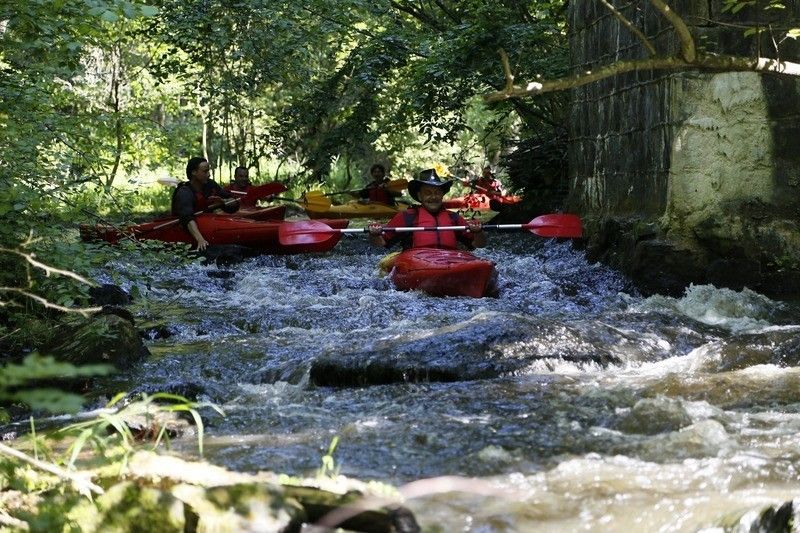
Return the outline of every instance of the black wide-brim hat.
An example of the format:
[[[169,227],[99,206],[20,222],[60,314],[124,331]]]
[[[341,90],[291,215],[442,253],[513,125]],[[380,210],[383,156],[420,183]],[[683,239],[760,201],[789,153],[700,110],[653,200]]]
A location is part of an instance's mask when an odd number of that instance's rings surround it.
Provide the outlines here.
[[[418,177],[410,181],[408,187],[409,195],[415,200],[419,202],[418,193],[422,185],[428,185],[443,188],[443,193],[446,194],[450,189],[452,185],[452,180],[443,180],[437,173],[435,169],[427,169],[419,172]]]

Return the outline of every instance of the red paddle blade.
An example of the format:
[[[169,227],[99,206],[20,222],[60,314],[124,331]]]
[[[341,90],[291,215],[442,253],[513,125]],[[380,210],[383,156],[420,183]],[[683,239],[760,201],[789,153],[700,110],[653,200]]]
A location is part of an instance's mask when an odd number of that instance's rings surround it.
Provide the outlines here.
[[[246,198],[256,201],[272,195],[278,194],[287,190],[286,186],[277,182],[272,182],[248,187],[247,191]]]
[[[547,214],[535,218],[529,223],[523,226],[534,234],[545,237],[578,238],[582,237],[582,224],[580,219],[577,215],[567,214]]]
[[[297,222],[285,222],[280,225],[278,232],[279,242],[283,245],[288,245],[311,244],[324,242],[332,238],[338,231],[321,222],[313,221],[299,221]]]

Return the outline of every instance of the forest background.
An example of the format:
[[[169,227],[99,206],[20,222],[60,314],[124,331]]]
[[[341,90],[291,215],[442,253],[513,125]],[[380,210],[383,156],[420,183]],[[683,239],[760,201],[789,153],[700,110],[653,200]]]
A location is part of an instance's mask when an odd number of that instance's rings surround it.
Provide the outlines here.
[[[362,185],[372,162],[385,163],[393,178],[407,177],[436,163],[477,173],[484,164],[500,164],[507,185],[519,190],[536,180],[563,175],[566,146],[566,92],[486,104],[480,95],[502,89],[506,82],[498,50],[506,50],[513,70],[522,79],[563,76],[569,67],[563,1],[490,1],[319,0],[296,2],[199,0],[142,2],[114,0],[10,1],[0,7],[0,214],[5,222],[0,226],[2,323],[0,338],[20,329],[18,315],[42,306],[28,297],[34,293],[65,307],[79,302],[82,292],[71,279],[50,275],[21,260],[20,253],[33,254],[54,266],[86,273],[91,257],[82,244],[64,238],[64,229],[83,223],[134,218],[137,212],[167,210],[171,190],[154,184],[159,177],[183,178],[186,159],[200,154],[209,158],[215,180],[225,185],[237,165],[249,166],[253,182],[283,180],[296,192],[323,185],[332,190]]]

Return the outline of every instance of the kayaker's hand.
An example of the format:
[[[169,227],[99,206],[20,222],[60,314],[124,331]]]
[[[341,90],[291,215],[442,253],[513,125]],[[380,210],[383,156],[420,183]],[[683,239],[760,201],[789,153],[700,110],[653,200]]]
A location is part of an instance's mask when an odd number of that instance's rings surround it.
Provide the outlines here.
[[[215,209],[223,205],[223,200],[220,196],[212,195],[208,197],[208,209],[211,210]]]
[[[474,234],[481,233],[483,230],[481,221],[478,219],[470,219],[466,221],[466,226],[469,232]]]
[[[200,251],[204,251],[207,247],[209,243],[203,238],[202,238],[198,240],[197,246],[197,250]]]
[[[383,227],[380,223],[376,222],[372,222],[367,225],[367,227],[368,231],[371,236],[378,236],[382,235]]]

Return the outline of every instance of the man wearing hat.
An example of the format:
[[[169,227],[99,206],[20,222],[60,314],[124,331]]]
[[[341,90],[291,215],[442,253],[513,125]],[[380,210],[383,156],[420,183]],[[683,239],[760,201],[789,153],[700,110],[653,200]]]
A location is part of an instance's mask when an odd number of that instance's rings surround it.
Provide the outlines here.
[[[450,249],[457,249],[459,242],[469,249],[485,246],[487,240],[478,219],[465,220],[462,216],[443,208],[443,197],[450,189],[453,181],[443,180],[434,169],[427,169],[420,172],[417,178],[410,182],[408,188],[410,196],[422,205],[409,207],[411,208],[394,216],[385,227],[428,227],[451,226],[467,226],[467,231],[421,231],[405,233],[385,231],[379,223],[373,223],[369,225],[370,242],[375,245],[389,247],[399,243],[403,249],[426,247]]]

